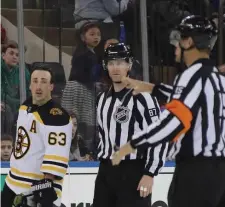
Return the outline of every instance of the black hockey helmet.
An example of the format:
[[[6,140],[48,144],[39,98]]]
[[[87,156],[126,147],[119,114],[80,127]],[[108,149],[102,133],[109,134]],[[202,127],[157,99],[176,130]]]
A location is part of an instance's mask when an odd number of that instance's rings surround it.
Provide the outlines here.
[[[212,42],[216,43],[213,41],[217,35],[217,29],[215,23],[207,18],[202,17],[198,15],[192,15],[184,18],[181,22],[170,34],[170,43],[174,45],[175,44],[180,41],[180,39],[191,37],[193,37],[192,38],[194,42],[194,46],[190,48],[187,49],[187,50],[192,48],[195,47],[198,49],[212,49]]]
[[[110,44],[107,49],[106,49],[104,53],[103,66],[106,70],[107,69],[107,65],[108,61],[113,60],[120,59],[124,59],[127,63],[131,63],[132,65],[133,60],[133,56],[132,56],[130,47],[129,46],[124,44],[125,43],[116,43],[114,44]]]

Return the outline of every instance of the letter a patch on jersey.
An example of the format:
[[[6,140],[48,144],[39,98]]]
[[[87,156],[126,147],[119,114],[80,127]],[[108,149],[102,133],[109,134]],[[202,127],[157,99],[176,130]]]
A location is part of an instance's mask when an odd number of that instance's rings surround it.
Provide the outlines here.
[[[30,130],[30,132],[35,133],[37,133],[36,126],[36,122],[37,121],[33,120]]]

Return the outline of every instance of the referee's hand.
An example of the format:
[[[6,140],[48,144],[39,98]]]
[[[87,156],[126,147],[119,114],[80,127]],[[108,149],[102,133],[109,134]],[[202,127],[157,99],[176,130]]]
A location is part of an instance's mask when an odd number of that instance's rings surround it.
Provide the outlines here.
[[[131,146],[129,142],[123,146],[117,151],[113,154],[112,165],[119,165],[119,164],[124,156],[125,156],[134,152],[135,151]]]
[[[142,92],[147,92],[151,93],[155,85],[150,83],[145,82],[133,79],[127,77],[123,77],[122,80],[122,81],[126,86],[126,88],[131,89],[133,89],[133,95],[136,95]]]
[[[140,197],[146,197],[150,194],[152,193],[153,181],[153,177],[147,175],[143,175],[143,176],[140,181],[137,189],[138,190],[140,191]]]

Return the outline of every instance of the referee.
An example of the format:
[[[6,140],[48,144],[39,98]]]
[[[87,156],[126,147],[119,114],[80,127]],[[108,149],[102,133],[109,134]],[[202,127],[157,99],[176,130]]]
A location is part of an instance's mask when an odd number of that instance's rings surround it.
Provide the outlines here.
[[[136,96],[132,96],[132,90],[126,89],[125,85],[121,81],[122,78],[128,76],[132,63],[132,59],[130,49],[125,45],[121,43],[117,43],[109,46],[105,51],[104,66],[107,70],[108,74],[112,81],[112,85],[108,92],[100,94],[97,101],[97,118],[99,129],[100,141],[98,149],[98,157],[100,161],[99,171],[96,179],[94,196],[93,207],[151,207],[151,194],[153,182],[153,177],[157,175],[164,164],[165,159],[168,146],[166,143],[160,144],[152,148],[142,148],[142,152],[139,150],[133,154],[126,156],[118,167],[113,167],[111,160],[114,152],[132,139],[133,134],[141,131],[153,122],[157,121],[160,113],[160,109],[156,99],[152,97],[149,93],[141,93]]]
[[[198,16],[189,16],[184,18],[175,31],[171,32],[173,40],[178,40],[176,44],[176,61],[183,61],[188,68],[176,77],[172,89],[170,96],[169,101],[160,117],[159,121],[147,127],[140,133],[136,133],[128,144],[124,146],[114,155],[113,164],[118,164],[122,157],[126,156],[135,149],[140,149],[146,147],[151,147],[167,141],[171,142],[168,152],[168,159],[176,159],[176,166],[173,179],[169,190],[168,199],[169,207],[225,207],[225,78],[211,62],[209,56],[211,45],[216,34],[216,30],[212,22],[205,18]],[[153,93],[162,92],[166,95],[170,91],[169,87],[156,85],[153,89]],[[137,84],[136,88],[143,86]]]

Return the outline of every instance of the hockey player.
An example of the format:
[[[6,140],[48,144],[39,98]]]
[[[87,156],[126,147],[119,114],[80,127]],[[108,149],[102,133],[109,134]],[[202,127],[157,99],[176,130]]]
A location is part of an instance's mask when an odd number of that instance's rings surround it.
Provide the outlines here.
[[[4,188],[2,194],[2,207],[11,207],[16,195],[23,193],[33,193],[33,197],[28,197],[27,201],[27,205],[32,207],[39,203],[44,207],[61,206],[61,197],[63,178],[67,170],[72,134],[72,122],[67,112],[59,105],[52,100],[51,95],[54,85],[54,78],[51,69],[44,66],[39,66],[32,71],[30,88],[32,95],[32,97],[28,99],[20,106],[17,124],[17,129],[16,140],[10,162],[10,170],[7,176]]]

